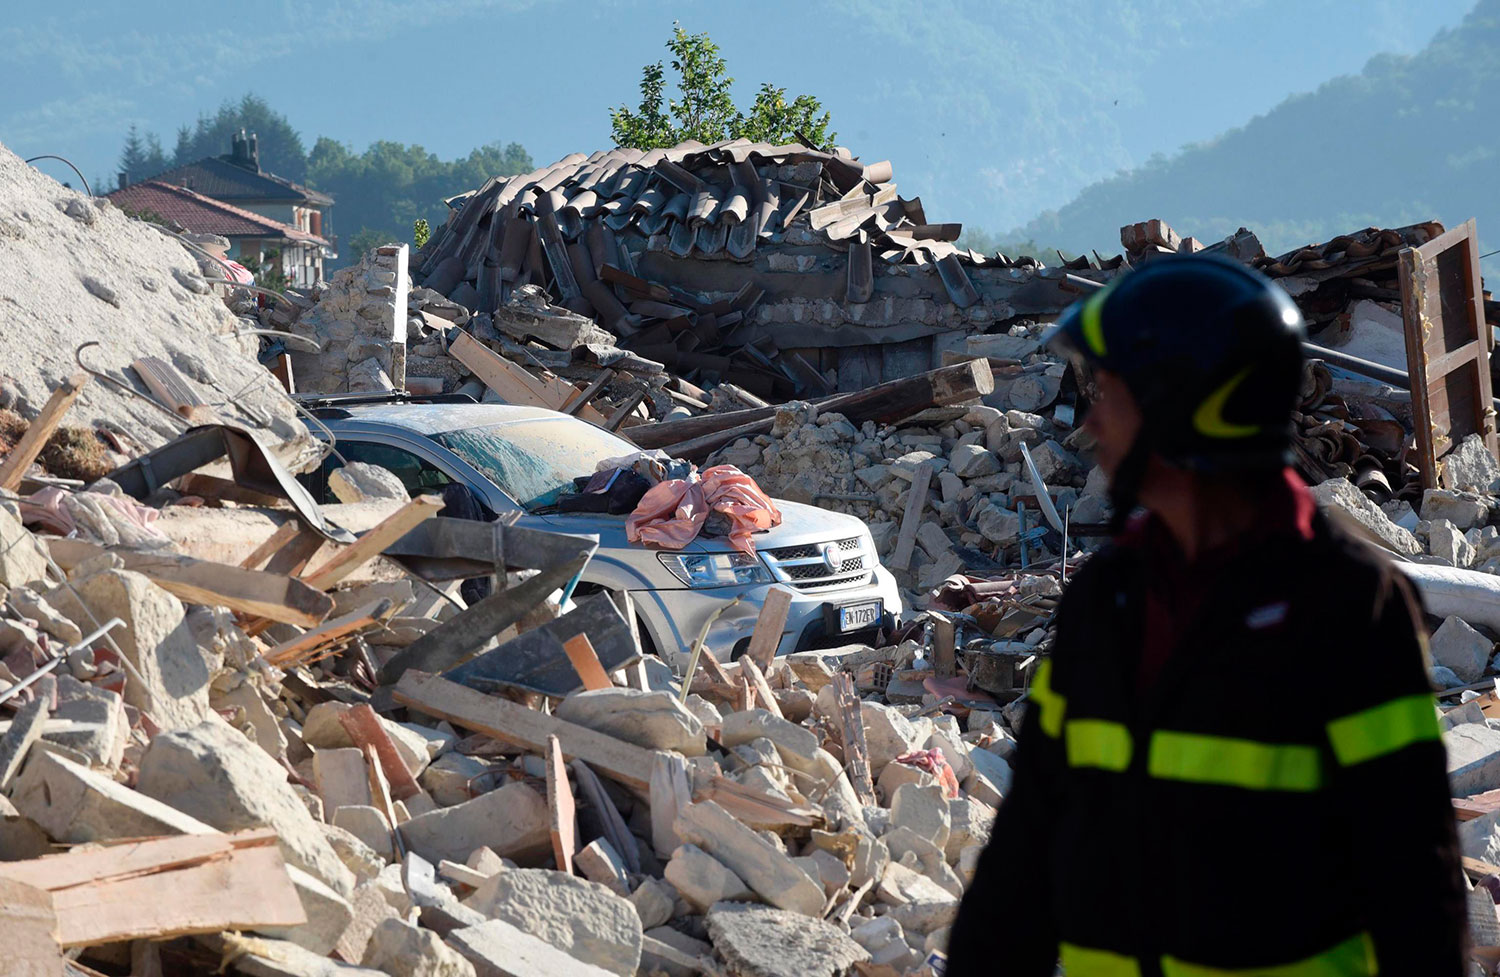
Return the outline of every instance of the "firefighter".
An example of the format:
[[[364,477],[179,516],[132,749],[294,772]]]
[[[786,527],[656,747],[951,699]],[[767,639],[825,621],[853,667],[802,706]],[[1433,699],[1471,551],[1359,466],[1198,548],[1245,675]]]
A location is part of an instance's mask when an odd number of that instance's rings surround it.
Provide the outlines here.
[[[1302,377],[1303,318],[1286,293],[1253,270],[1224,259],[1183,256],[1157,259],[1068,310],[1048,341],[1070,357],[1089,405],[1085,423],[1111,485],[1116,537],[1076,571],[1057,611],[1055,645],[1034,675],[1015,757],[1014,780],[951,932],[948,976],[1052,977],[1060,960],[1068,977],[1457,977],[1464,972],[1465,894],[1419,606],[1406,582],[1379,554],[1330,527],[1289,465],[1294,408]]]

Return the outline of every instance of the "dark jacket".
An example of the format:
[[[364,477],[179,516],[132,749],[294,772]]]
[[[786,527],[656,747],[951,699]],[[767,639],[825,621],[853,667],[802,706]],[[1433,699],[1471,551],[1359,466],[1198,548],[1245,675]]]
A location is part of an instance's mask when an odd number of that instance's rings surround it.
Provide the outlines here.
[[[1425,666],[1425,635],[1410,587],[1383,558],[1316,518],[1309,539],[1284,534],[1257,541],[1235,555],[1186,622],[1179,622],[1169,656],[1149,686],[1138,685],[1150,553],[1143,547],[1107,546],[1076,573],[1058,609],[1055,652],[1033,681],[1016,755],[1014,782],[951,932],[947,976],[1052,977],[1060,955],[1070,977],[1206,977],[1304,963],[1286,975],[1461,975],[1464,971],[1465,901],[1443,750]]]

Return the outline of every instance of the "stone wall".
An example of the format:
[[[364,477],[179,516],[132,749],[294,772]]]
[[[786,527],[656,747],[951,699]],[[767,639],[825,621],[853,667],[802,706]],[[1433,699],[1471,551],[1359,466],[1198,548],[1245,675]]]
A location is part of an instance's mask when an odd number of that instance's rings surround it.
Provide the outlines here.
[[[399,389],[405,387],[409,279],[407,245],[381,245],[361,258],[358,264],[337,272],[315,307],[304,313],[291,328],[295,333],[309,337],[322,345],[322,352],[314,353],[293,349],[292,364],[297,392],[336,393]]]

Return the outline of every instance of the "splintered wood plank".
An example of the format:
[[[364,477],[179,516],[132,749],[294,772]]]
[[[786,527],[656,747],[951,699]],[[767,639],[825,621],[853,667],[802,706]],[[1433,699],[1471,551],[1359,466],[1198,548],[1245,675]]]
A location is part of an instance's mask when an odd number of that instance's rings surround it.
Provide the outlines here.
[[[931,462],[924,461],[917,466],[910,486],[896,543],[891,557],[887,564],[891,570],[909,571],[918,530],[921,523],[923,510],[926,504],[930,482],[935,469]]]
[[[371,793],[376,806],[384,814],[391,829],[393,843],[401,859],[405,859],[405,846],[399,827],[401,821],[397,816],[388,781],[382,771],[376,751],[372,746],[367,745],[361,748],[365,756]]]
[[[14,491],[23,479],[26,471],[36,458],[78,397],[89,378],[86,373],[80,372],[72,375],[54,390],[38,416],[28,427],[20,439],[0,464],[0,489]]]
[[[545,755],[546,767],[546,786],[552,844],[558,870],[569,874],[573,874],[573,857],[577,850],[576,806],[569,783],[559,740],[556,735],[548,735]]]
[[[372,750],[390,787],[391,796],[396,800],[403,800],[423,792],[418,783],[401,757],[389,735],[370,705],[362,703],[339,714],[338,719],[356,747]]]
[[[0,875],[49,890],[88,884],[116,877],[171,870],[187,865],[223,856],[235,849],[277,844],[278,838],[274,830],[267,828],[247,830],[230,835],[216,833],[173,836],[132,840],[89,850],[78,850],[21,861],[0,863]]]
[[[563,649],[583,683],[586,690],[606,689],[614,686],[603,668],[586,634],[579,634],[563,642]]]
[[[840,672],[834,678],[833,683],[837,694],[838,710],[838,722],[844,747],[844,767],[851,784],[862,803],[873,804],[877,802],[868,759],[868,753],[859,697],[855,692],[851,676],[846,672]]]
[[[420,496],[411,500],[319,567],[303,577],[305,583],[320,590],[326,590],[334,586],[424,521],[436,515],[445,506],[439,497]]]
[[[759,706],[779,718],[783,718],[779,705],[776,700],[765,676],[754,660],[745,655],[741,658],[739,665],[743,681],[747,681],[754,690],[756,699],[759,700]]]
[[[793,592],[784,587],[776,586],[769,590],[758,616],[755,628],[743,658],[752,660],[763,670],[769,667],[783,636],[793,596]]]
[[[316,656],[323,649],[379,621],[390,613],[394,603],[387,598],[363,606],[348,614],[325,623],[319,627],[275,646],[262,656],[267,663],[280,667],[288,667]]]
[[[407,670],[392,692],[396,701],[417,710],[532,751],[542,752],[548,736],[556,735],[566,756],[579,758],[601,773],[625,785],[645,790],[649,788],[652,753],[640,747],[506,700],[486,695],[450,681],[414,670]]]

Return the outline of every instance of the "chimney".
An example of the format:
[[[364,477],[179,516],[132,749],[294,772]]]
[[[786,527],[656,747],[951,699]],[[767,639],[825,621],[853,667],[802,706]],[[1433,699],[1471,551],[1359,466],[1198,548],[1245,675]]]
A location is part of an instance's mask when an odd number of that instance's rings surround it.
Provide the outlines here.
[[[128,185],[128,180],[127,173],[121,170],[117,175],[118,189],[125,189]]]
[[[248,140],[248,152],[249,168],[259,172],[258,144],[258,137],[256,133],[250,132]]]
[[[258,154],[256,148],[256,138],[253,134],[247,137],[245,129],[241,128],[232,138],[232,146],[229,161],[238,166],[258,172]]]

